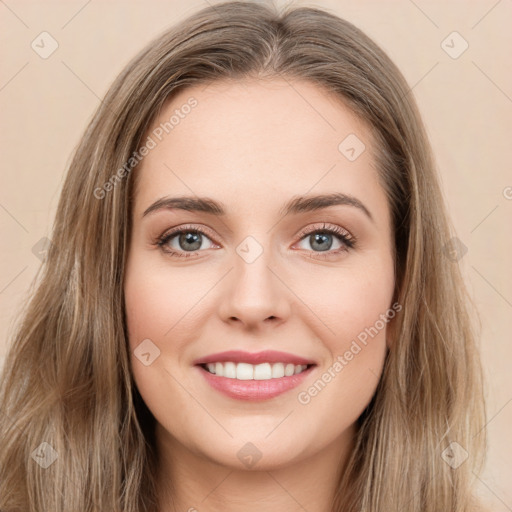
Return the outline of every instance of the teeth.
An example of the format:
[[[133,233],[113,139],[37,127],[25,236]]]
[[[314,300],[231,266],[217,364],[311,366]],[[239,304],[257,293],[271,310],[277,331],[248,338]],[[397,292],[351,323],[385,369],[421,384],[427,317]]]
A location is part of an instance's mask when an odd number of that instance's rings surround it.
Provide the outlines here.
[[[300,373],[306,369],[308,365],[295,365],[291,363],[286,364],[284,363],[264,363],[256,365],[245,363],[223,362],[225,363],[218,362],[214,363],[208,363],[206,366],[210,373],[229,378],[241,380],[268,380],[285,376],[290,376]]]
[[[285,374],[284,364],[280,363],[275,363],[272,367],[272,378],[279,378],[284,376]]]
[[[253,375],[254,380],[268,380],[272,378],[272,368],[270,364],[268,363],[264,363],[262,364],[256,365],[254,368],[254,377]]]
[[[237,374],[237,371],[235,363],[231,362],[228,362],[224,363],[223,368],[223,376],[230,378],[236,378]],[[221,363],[216,363],[219,364]]]
[[[252,380],[254,377],[254,369],[253,365],[248,364],[244,363],[238,363],[236,367],[236,378],[239,380]],[[216,363],[216,365],[223,364],[221,363]]]

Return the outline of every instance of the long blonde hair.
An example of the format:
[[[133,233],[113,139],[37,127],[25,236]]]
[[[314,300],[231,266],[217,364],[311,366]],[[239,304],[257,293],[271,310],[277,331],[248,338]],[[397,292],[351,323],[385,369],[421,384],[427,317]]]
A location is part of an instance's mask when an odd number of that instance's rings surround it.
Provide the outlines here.
[[[397,510],[412,512],[468,512],[478,505],[471,492],[472,471],[480,471],[484,462],[485,420],[481,370],[468,299],[457,263],[446,255],[451,233],[428,140],[411,91],[398,69],[373,41],[351,24],[321,9],[289,7],[279,14],[274,6],[248,2],[228,2],[205,8],[164,33],[137,55],[114,81],[85,132],[70,164],[58,207],[48,256],[39,274],[36,287],[6,357],[0,391],[0,510],[10,512],[51,512],[90,511],[156,512],[158,501],[153,479],[156,457],[153,435],[154,420],[137,392],[130,370],[122,286],[130,232],[131,197],[136,169],[115,175],[135,153],[164,102],[180,89],[221,79],[266,78],[303,78],[338,96],[372,129],[377,143],[377,163],[392,213],[395,239],[396,281],[395,298],[404,308],[391,323],[394,341],[374,397],[359,420],[356,446],[340,478],[332,512],[379,512]],[[457,467],[449,461],[467,455],[467,459]],[[46,463],[36,463],[39,455]]]

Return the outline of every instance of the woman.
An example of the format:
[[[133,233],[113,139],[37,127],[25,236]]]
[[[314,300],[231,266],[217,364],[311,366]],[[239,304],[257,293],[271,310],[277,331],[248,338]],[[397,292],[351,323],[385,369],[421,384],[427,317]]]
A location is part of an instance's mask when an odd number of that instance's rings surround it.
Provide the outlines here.
[[[429,144],[411,93],[401,74],[381,49],[353,25],[317,8],[290,8],[282,14],[260,4],[229,2],[203,9],[157,39],[134,58],[114,82],[85,133],[71,163],[60,200],[49,253],[39,284],[7,356],[1,390],[0,510],[6,511],[108,511],[251,510],[365,511],[402,510],[427,512],[479,510],[471,491],[472,473],[481,469],[485,422],[480,367],[463,285],[457,266],[446,254],[451,236]]]

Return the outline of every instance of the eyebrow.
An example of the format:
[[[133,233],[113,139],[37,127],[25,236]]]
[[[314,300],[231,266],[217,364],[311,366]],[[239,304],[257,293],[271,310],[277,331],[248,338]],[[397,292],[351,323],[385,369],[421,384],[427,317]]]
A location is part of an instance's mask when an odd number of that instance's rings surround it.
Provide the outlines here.
[[[281,215],[286,216],[293,214],[315,211],[337,205],[344,205],[356,207],[364,213],[370,220],[374,221],[373,217],[368,209],[360,200],[353,196],[341,193],[334,193],[309,196],[297,196],[293,198],[282,207],[279,211]],[[207,197],[201,197],[183,196],[181,197],[164,197],[159,199],[149,206],[144,212],[142,216],[144,217],[154,212],[164,209],[177,209],[194,212],[202,212],[218,216],[222,216],[226,215],[226,207],[221,203]]]

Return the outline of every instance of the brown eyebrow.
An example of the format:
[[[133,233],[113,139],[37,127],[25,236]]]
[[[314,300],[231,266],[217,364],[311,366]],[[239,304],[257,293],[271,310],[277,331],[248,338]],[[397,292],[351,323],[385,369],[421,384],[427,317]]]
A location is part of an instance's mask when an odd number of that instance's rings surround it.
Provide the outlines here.
[[[368,208],[358,199],[356,197],[341,193],[333,193],[311,196],[298,196],[289,201],[279,212],[285,216],[291,214],[314,211],[332,206],[341,205],[346,205],[355,207],[363,211],[368,218],[373,221],[374,220]]]
[[[346,205],[355,207],[363,211],[370,220],[374,220],[370,212],[362,202],[353,196],[341,193],[334,193],[311,196],[302,196],[294,197],[280,209],[279,213],[285,216],[292,214],[314,211],[337,205]],[[183,196],[181,197],[164,197],[156,201],[144,211],[143,217],[158,210],[165,209],[179,209],[188,211],[209,213],[218,216],[222,216],[226,215],[226,209],[223,204],[207,197],[201,197]]]
[[[158,210],[165,209],[179,209],[189,211],[194,211],[203,212],[219,216],[225,215],[225,209],[221,204],[209,198],[191,197],[182,196],[184,197],[165,197],[157,200],[144,211],[143,217]]]

